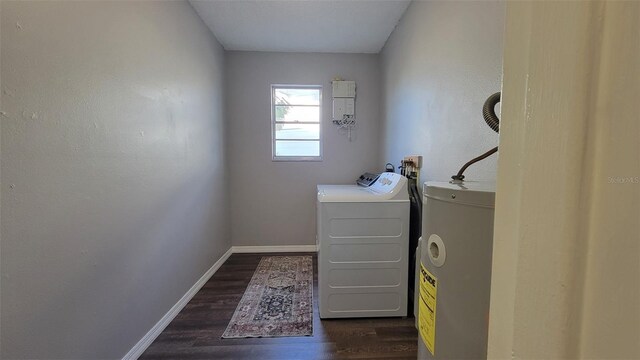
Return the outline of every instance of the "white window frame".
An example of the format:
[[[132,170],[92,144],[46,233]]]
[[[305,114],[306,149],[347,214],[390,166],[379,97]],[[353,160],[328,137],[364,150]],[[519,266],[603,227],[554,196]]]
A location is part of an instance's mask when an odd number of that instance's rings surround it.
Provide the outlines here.
[[[271,131],[272,157],[272,161],[322,161],[323,149],[322,118],[322,105],[323,107],[322,96],[323,90],[322,85],[301,85],[279,84],[271,84]],[[319,117],[318,122],[305,122],[305,124],[318,124],[319,128],[319,139],[286,139],[292,141],[314,141],[319,143],[319,156],[276,156],[276,125],[284,122],[276,122],[276,114],[275,93],[276,89],[315,89],[319,91]],[[314,105],[293,105],[296,106],[316,106]]]

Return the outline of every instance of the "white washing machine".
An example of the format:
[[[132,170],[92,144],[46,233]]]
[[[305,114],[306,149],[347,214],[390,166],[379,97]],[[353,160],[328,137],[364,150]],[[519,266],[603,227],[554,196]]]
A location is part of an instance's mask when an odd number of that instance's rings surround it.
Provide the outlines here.
[[[321,318],[387,317],[407,316],[408,251],[409,235],[409,201],[406,177],[395,173],[382,173],[375,183],[368,187],[353,185],[317,185],[317,225],[319,309]]]
[[[416,264],[420,273],[416,304],[419,335],[418,359],[486,359],[487,351],[488,330],[494,213],[495,184],[486,182],[464,182],[460,183],[426,182],[423,188],[423,230],[418,253],[420,261]]]

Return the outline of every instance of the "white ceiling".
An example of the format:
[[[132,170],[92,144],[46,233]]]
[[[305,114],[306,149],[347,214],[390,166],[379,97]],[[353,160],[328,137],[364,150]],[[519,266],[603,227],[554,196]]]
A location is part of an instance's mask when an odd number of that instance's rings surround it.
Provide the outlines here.
[[[367,53],[378,53],[382,48],[409,4],[410,0],[210,0],[189,0],[194,8],[226,50],[297,52]]]

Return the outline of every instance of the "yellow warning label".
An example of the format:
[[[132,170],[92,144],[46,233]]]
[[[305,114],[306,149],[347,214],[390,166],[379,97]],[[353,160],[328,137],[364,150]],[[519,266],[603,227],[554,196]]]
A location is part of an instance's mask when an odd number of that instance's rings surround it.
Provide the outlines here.
[[[419,331],[422,339],[426,346],[433,356],[435,356],[435,334],[437,287],[437,278],[427,270],[421,262],[420,281],[419,317]]]

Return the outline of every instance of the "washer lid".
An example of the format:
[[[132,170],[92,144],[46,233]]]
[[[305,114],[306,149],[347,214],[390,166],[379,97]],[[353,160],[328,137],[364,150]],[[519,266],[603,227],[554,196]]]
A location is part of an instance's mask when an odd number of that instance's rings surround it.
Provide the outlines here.
[[[424,202],[429,198],[436,199],[444,201],[469,205],[494,208],[495,199],[495,182],[489,182],[464,181],[460,183],[442,182],[425,182],[423,186]]]
[[[356,185],[317,185],[317,198],[319,202],[371,202],[394,201],[408,201],[407,179],[403,175],[392,173],[383,173],[373,185],[369,187],[364,187]]]

